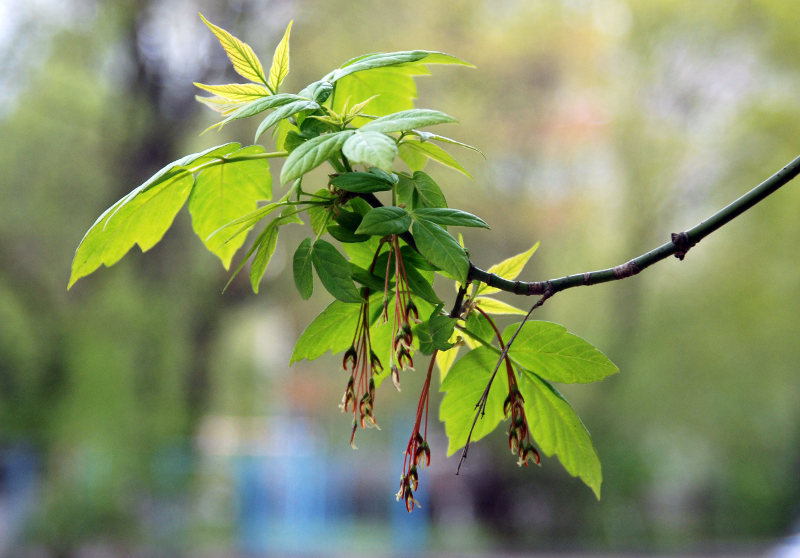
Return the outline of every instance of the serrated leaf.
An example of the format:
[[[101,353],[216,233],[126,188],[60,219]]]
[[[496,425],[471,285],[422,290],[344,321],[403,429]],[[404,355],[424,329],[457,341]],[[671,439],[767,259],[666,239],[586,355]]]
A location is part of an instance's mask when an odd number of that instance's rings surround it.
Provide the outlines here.
[[[582,422],[570,405],[554,387],[534,374],[524,370],[519,379],[519,385],[524,401],[524,407],[531,434],[537,444],[544,454],[548,456],[556,455],[568,473],[579,478],[600,498],[602,479],[602,471],[601,464],[593,446],[590,435]]]
[[[370,131],[361,132],[357,131],[343,144],[342,151],[351,163],[360,163],[390,172],[398,151],[395,140],[383,133]]]
[[[470,213],[458,209],[444,208],[416,208],[412,211],[412,215],[416,218],[421,219],[444,226],[459,226],[485,228],[490,228],[482,219]]]
[[[539,247],[539,241],[528,250],[511,257],[499,263],[492,266],[488,269],[488,273],[493,273],[505,279],[514,280],[518,277],[524,267],[531,257]],[[476,295],[485,294],[499,293],[499,289],[481,283],[476,290]]]
[[[289,72],[290,68],[289,51],[289,46],[290,34],[293,22],[294,21],[290,21],[280,42],[274,52],[273,59],[269,75],[269,84],[273,92],[277,92],[279,87]]]
[[[304,100],[302,101],[294,101],[277,108],[265,118],[259,125],[256,132],[254,141],[258,141],[259,137],[267,130],[280,121],[302,111],[309,110],[315,110],[320,107],[316,102]]]
[[[331,179],[330,183],[337,188],[343,190],[356,193],[369,193],[389,190],[394,186],[393,182],[387,180],[383,177],[371,172],[349,172],[340,174]]]
[[[250,275],[251,286],[254,293],[258,294],[260,282],[268,266],[277,246],[278,231],[278,227],[270,224],[256,241],[257,247],[251,264]]]
[[[445,392],[440,408],[440,420],[445,423],[445,430],[449,440],[447,455],[450,456],[465,445],[477,411],[476,406],[485,389],[497,362],[497,355],[490,349],[483,347],[471,351],[456,361],[450,369],[441,384],[440,391]],[[508,380],[505,374],[499,372],[493,381],[486,403],[485,414],[477,419],[471,441],[477,441],[493,431],[504,417],[503,404],[508,394]]]
[[[229,268],[231,259],[244,241],[244,236],[239,236],[228,241],[221,235],[210,236],[221,227],[257,209],[258,201],[271,198],[271,178],[268,159],[245,159],[214,166],[202,170],[198,175],[188,203],[189,212],[192,216],[193,229],[203,242],[207,249],[219,257],[225,269]],[[247,155],[265,152],[261,146],[248,146],[231,155]]]
[[[81,240],[73,259],[68,289],[80,278],[91,273],[102,265],[109,267],[118,261],[137,243],[143,252],[151,248],[161,239],[188,197],[194,184],[193,171],[205,165],[221,164],[225,155],[240,148],[239,143],[228,143],[183,157],[166,165],[146,181],[116,202],[100,215]]]
[[[364,216],[355,234],[362,234],[382,236],[392,234],[401,234],[407,231],[411,223],[411,216],[402,208],[391,206],[374,208]]]
[[[466,283],[466,278],[469,267],[469,260],[464,250],[448,232],[434,223],[420,219],[415,219],[412,224],[412,233],[421,254],[436,267],[448,273],[456,280],[462,283]]]
[[[526,311],[517,308],[502,301],[486,297],[478,297],[474,299],[474,303],[487,313],[498,315],[527,315]]]
[[[416,171],[411,178],[403,175],[400,175],[398,184],[396,190],[399,202],[404,204],[413,211],[418,208],[447,207],[447,202],[441,190],[434,180],[424,172]]]
[[[293,272],[295,284],[299,293],[303,299],[309,299],[313,291],[312,256],[311,238],[305,238],[298,246],[293,257]]]
[[[522,327],[508,353],[517,364],[533,372],[545,380],[564,383],[586,383],[599,381],[618,372],[618,368],[598,349],[583,339],[569,332],[560,324],[542,321],[528,321]],[[506,343],[517,328],[518,324],[512,324],[504,330],[503,337]]]
[[[200,13],[201,19],[211,30],[217,38],[228,56],[235,70],[243,77],[252,81],[267,84],[264,74],[263,66],[251,47],[225,30],[211,23]]]
[[[354,134],[355,130],[344,130],[344,131],[318,136],[303,143],[291,152],[282,169],[281,176],[281,183],[285,183],[298,178],[318,166],[337,153],[345,142]]]
[[[455,118],[439,111],[428,109],[410,109],[383,116],[364,125],[359,129],[364,132],[371,131],[386,133],[407,131],[416,128],[439,124],[457,122]]]
[[[409,149],[417,152],[437,162],[454,169],[471,178],[472,177],[466,169],[462,166],[446,151],[437,145],[429,142],[421,142],[409,139],[405,139],[401,145]]]
[[[254,83],[240,84],[210,85],[194,82],[195,86],[208,92],[222,99],[234,102],[238,104],[247,102],[251,102],[271,95],[268,89],[263,85]]]
[[[338,300],[347,303],[361,303],[363,299],[356,288],[351,275],[351,268],[348,262],[333,245],[319,238],[314,244],[311,254],[314,268],[327,291]]]

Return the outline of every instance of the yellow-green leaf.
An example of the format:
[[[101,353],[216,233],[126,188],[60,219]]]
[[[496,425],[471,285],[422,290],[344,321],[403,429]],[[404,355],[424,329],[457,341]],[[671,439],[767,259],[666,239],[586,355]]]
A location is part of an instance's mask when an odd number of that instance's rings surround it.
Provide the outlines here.
[[[293,21],[290,21],[282,39],[276,48],[273,56],[273,60],[269,75],[269,84],[273,92],[277,92],[279,87],[289,72],[290,67],[289,62],[289,42],[291,29]]]
[[[528,250],[511,257],[501,262],[490,267],[487,271],[508,280],[515,280],[531,257],[539,247],[539,241]],[[485,295],[499,292],[499,289],[484,284],[480,284],[477,289],[475,295],[481,294]]]
[[[474,301],[481,309],[490,314],[503,315],[501,314],[512,315],[516,314],[519,315],[525,315],[527,312],[501,301],[486,297],[478,297]]]
[[[269,162],[265,159],[245,159],[207,168],[198,174],[195,186],[189,199],[188,206],[194,230],[204,243],[207,249],[219,257],[227,270],[232,257],[245,240],[244,234],[227,240],[225,235],[211,235],[218,229],[240,217],[257,209],[257,201],[271,198],[271,177],[269,171]],[[263,152],[262,146],[249,146],[236,153],[243,155]]]
[[[265,86],[255,83],[240,84],[208,85],[195,82],[194,85],[199,88],[227,101],[237,103],[243,103],[252,101],[271,94]]]
[[[444,380],[444,379],[458,356],[459,348],[458,342],[460,337],[461,337],[458,331],[454,331],[447,342],[455,344],[450,350],[438,351],[436,357],[436,363],[440,373],[440,381]]]
[[[241,106],[241,102],[234,102],[222,97],[217,96],[211,97],[207,97],[195,96],[195,99],[209,108],[224,115],[226,115],[232,112]]]
[[[228,56],[236,72],[247,79],[259,83],[267,84],[262,65],[252,48],[247,44],[234,36],[227,31],[211,23],[200,13],[201,19],[211,30],[217,38]]]

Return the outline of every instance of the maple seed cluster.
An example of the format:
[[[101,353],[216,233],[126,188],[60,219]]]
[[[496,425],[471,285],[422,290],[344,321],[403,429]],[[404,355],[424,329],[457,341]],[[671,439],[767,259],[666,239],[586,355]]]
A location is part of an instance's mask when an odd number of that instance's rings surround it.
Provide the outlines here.
[[[354,417],[350,441],[351,448],[357,449],[354,439],[358,424],[361,428],[378,427],[373,414],[375,395],[375,384],[373,376],[383,370],[380,360],[372,349],[369,328],[369,301],[366,297],[360,308],[357,326],[352,344],[343,357],[343,368],[351,373],[339,408],[344,412],[352,412]]]
[[[412,352],[413,335],[410,322],[420,323],[418,309],[411,299],[407,276],[399,244],[399,239],[397,235],[390,235],[389,240],[390,249],[386,268],[383,304],[383,320],[388,322],[388,311],[390,295],[390,289],[389,280],[392,262],[394,262],[395,289],[394,300],[394,316],[392,333],[391,362],[391,375],[394,386],[400,391],[399,374],[401,370],[413,370],[414,365],[411,350]]]
[[[419,503],[414,497],[414,493],[417,489],[419,484],[419,476],[418,469],[430,465],[431,454],[429,445],[427,441],[428,406],[431,377],[436,355],[435,350],[430,361],[425,382],[424,382],[417,409],[415,424],[405,452],[404,461],[399,490],[396,495],[398,502],[402,498],[409,513],[416,507],[420,507]]]
[[[531,442],[530,433],[523,406],[524,400],[512,372],[509,376],[509,394],[504,403],[504,413],[506,418],[510,418],[510,424],[508,433],[509,439],[509,450],[518,457],[517,466],[527,466],[532,460],[536,465],[540,465],[541,459],[538,451]]]

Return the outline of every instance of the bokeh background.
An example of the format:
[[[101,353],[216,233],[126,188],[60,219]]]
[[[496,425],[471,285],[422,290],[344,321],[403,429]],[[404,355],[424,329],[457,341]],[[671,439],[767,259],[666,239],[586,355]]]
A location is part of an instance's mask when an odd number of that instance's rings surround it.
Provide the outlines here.
[[[422,475],[422,509],[410,516],[393,499],[423,373],[409,374],[399,395],[388,384],[378,392],[380,431],[360,433],[357,453],[348,448],[349,420],[336,409],[346,380],[335,356],[287,367],[293,341],[326,302],[324,295],[300,304],[287,263],[301,227],[284,237],[257,297],[242,276],[221,296],[228,275],[194,236],[184,212],[160,244],[144,256],[135,250],[111,270],[102,269],[66,292],[71,257],[83,234],[101,211],[170,160],[227,140],[249,141],[255,123],[240,123],[199,137],[215,116],[195,102],[192,82],[225,83],[238,79],[197,11],[243,38],[267,61],[290,18],[295,20],[288,91],[295,90],[360,53],[419,48],[449,52],[476,64],[476,69],[433,67],[433,76],[419,78],[420,106],[444,110],[462,121],[446,133],[482,149],[487,157],[458,152],[473,181],[443,167],[430,166],[453,206],[480,214],[494,229],[465,234],[473,260],[483,268],[542,241],[522,279],[537,280],[616,265],[667,240],[670,232],[685,230],[771,174],[800,152],[800,6],[792,0],[644,1],[607,0],[418,2],[259,0],[0,0],[0,555],[33,557],[541,555],[545,553],[789,556],[787,537],[800,530],[800,261],[800,183],[790,186],[699,244],[682,263],[672,259],[623,282],[567,291],[545,305],[538,317],[559,322],[602,348],[623,371],[600,384],[562,388],[592,433],[605,470],[602,501],[549,458],[540,469],[517,469],[500,432],[475,445],[458,478],[439,422],[433,424],[433,466]]]

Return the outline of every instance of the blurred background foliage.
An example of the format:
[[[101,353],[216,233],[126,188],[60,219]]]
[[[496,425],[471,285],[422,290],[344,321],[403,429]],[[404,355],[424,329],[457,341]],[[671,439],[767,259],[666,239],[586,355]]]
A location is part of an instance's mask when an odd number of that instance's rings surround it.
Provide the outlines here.
[[[462,121],[447,134],[483,149],[486,160],[466,151],[460,158],[475,180],[432,166],[452,205],[480,214],[494,229],[465,234],[473,261],[484,267],[543,242],[523,278],[535,280],[616,265],[666,240],[670,231],[685,230],[779,168],[800,152],[800,11],[792,0],[634,1],[613,0],[414,2],[344,1],[32,0],[0,3],[0,321],[0,551],[9,556],[308,554],[421,552],[573,550],[653,552],[768,548],[800,518],[800,299],[800,267],[793,247],[800,236],[800,187],[794,183],[702,243],[683,262],[667,261],[631,280],[563,293],[548,303],[538,317],[559,322],[602,348],[623,371],[599,385],[563,387],[592,434],[606,473],[601,502],[550,459],[538,470],[517,470],[500,434],[476,444],[461,476],[454,477],[457,458],[445,459],[442,428],[435,425],[433,467],[425,473],[422,512],[408,518],[392,497],[422,374],[407,374],[401,395],[381,388],[376,416],[384,431],[361,436],[357,454],[348,448],[349,422],[336,409],[346,379],[335,357],[287,367],[293,340],[327,301],[321,295],[302,305],[291,283],[286,244],[280,245],[258,297],[251,294],[245,276],[220,296],[227,274],[192,235],[186,214],[149,254],[130,253],[121,263],[65,289],[71,257],[83,234],[100,212],[171,159],[226,141],[249,141],[254,123],[237,123],[198,138],[215,117],[194,102],[192,82],[234,82],[224,54],[196,15],[199,11],[243,39],[267,60],[289,19],[295,19],[289,92],[360,53],[420,48],[450,52],[475,64],[478,69],[434,68],[434,77],[419,78],[421,106],[444,110]]]

